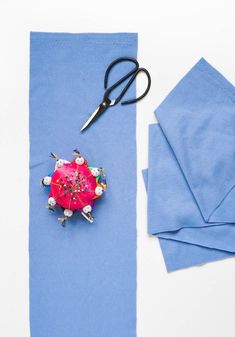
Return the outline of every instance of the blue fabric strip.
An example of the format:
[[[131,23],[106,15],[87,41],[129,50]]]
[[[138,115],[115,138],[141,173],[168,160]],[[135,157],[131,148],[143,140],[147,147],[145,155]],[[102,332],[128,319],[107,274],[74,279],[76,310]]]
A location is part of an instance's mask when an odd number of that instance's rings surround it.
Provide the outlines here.
[[[118,106],[111,108],[102,116],[82,135],[79,131],[85,121],[98,105],[103,96],[103,78],[107,65],[116,58],[127,55],[137,57],[137,35],[132,33],[108,34],[31,33],[30,68],[30,244],[30,303],[31,337],[136,337],[136,110],[135,105],[125,106]],[[70,160],[74,148],[78,148],[91,165],[105,167],[107,174],[108,187],[104,197],[96,203],[94,210],[95,222],[91,224],[77,214],[68,223],[66,228],[62,228],[56,219],[61,213],[52,214],[45,208],[48,193],[39,186],[39,181],[52,170],[54,163],[48,156],[51,150],[63,158]],[[114,70],[112,74],[113,81],[123,75],[128,69],[126,65]],[[128,95],[135,97],[134,85]]]
[[[148,195],[148,232],[159,237],[168,272],[175,270],[231,256],[235,254],[235,227],[233,221],[234,208],[232,204],[234,197],[233,189],[235,181],[235,151],[234,146],[235,136],[234,132],[235,126],[235,91],[232,85],[202,58],[173,90],[156,111],[156,115],[160,124],[150,125],[149,136],[149,169],[145,173]]]

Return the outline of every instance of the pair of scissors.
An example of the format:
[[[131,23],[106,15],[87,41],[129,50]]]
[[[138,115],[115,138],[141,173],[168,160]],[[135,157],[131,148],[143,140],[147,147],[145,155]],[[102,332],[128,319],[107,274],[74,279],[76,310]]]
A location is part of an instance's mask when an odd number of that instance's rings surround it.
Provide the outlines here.
[[[123,105],[132,104],[137,102],[144,98],[150,90],[151,84],[151,78],[149,72],[144,68],[140,68],[138,62],[135,58],[127,57],[122,57],[113,61],[108,67],[105,73],[104,82],[104,86],[105,92],[102,101],[98,107],[91,115],[82,127],[80,131],[82,132],[107,110],[110,107],[117,105],[121,101],[123,97],[126,93],[131,85],[134,81],[139,73],[145,73],[147,77],[148,82],[147,83],[147,87],[145,91],[142,95],[137,98],[129,99],[120,103]],[[130,62],[134,64],[134,68],[125,75],[120,79],[108,88],[108,79],[111,69],[117,64],[123,62]],[[109,97],[112,91],[115,89],[128,79],[129,80],[122,90],[118,97],[115,99],[110,99]]]

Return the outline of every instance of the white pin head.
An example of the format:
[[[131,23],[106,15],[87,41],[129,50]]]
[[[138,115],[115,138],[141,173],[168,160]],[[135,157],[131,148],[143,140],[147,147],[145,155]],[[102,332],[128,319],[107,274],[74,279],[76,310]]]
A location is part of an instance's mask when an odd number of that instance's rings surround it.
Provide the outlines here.
[[[47,176],[43,178],[43,185],[48,186],[51,184],[51,179],[53,179],[49,176]]]
[[[83,207],[83,212],[86,214],[92,211],[92,207],[89,205],[87,205]]]
[[[58,159],[56,162],[56,168],[61,168],[63,166],[64,162],[64,160],[62,159]]]
[[[56,205],[56,200],[52,197],[51,196],[48,200],[48,204],[53,207]]]
[[[103,189],[101,186],[97,186],[95,189],[95,193],[97,196],[101,196],[102,195],[104,190]]]
[[[85,161],[83,157],[80,156],[75,159],[76,164],[81,165],[83,165]]]
[[[100,168],[93,168],[92,167],[91,172],[94,177],[98,177],[99,176],[101,172]]]
[[[67,217],[71,217],[73,215],[73,211],[68,209],[65,209],[64,211],[64,215]]]

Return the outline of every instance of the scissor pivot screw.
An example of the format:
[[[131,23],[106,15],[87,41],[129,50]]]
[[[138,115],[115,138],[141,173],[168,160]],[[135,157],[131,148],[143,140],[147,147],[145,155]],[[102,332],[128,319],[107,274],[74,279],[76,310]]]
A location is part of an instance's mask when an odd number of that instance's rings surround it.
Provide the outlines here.
[[[105,107],[107,104],[108,103],[104,102],[101,104]]]

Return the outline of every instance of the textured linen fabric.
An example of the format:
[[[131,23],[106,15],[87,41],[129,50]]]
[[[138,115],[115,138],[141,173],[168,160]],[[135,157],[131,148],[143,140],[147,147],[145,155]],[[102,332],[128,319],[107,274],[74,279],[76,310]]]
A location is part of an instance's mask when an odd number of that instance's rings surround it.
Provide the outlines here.
[[[88,117],[100,103],[104,92],[103,79],[106,68],[114,59],[126,55],[136,58],[137,50],[137,35],[132,33],[110,34],[90,34],[38,33],[31,33],[30,68],[30,233],[30,307],[31,337],[136,337],[136,109],[135,105],[123,106],[119,105],[109,109],[88,129],[82,135],[79,130]],[[72,159],[72,153],[75,148],[79,149],[90,165],[106,168],[108,188],[103,197],[96,202],[93,214],[95,219],[92,225],[77,213],[68,222],[66,228],[62,228],[57,219],[61,212],[50,213],[46,208],[48,191],[39,186],[39,180],[53,170],[54,162],[49,156],[51,150],[66,160]],[[130,65],[121,65],[113,70],[111,76],[113,82],[129,70]],[[135,97],[135,85],[127,95]]]
[[[234,211],[235,197],[234,191],[235,177],[235,89],[227,80],[202,58],[179,83],[155,111],[159,124],[151,125],[149,131],[149,169],[144,173],[148,194],[148,232],[159,237],[167,269],[171,271],[235,255],[235,215]]]

